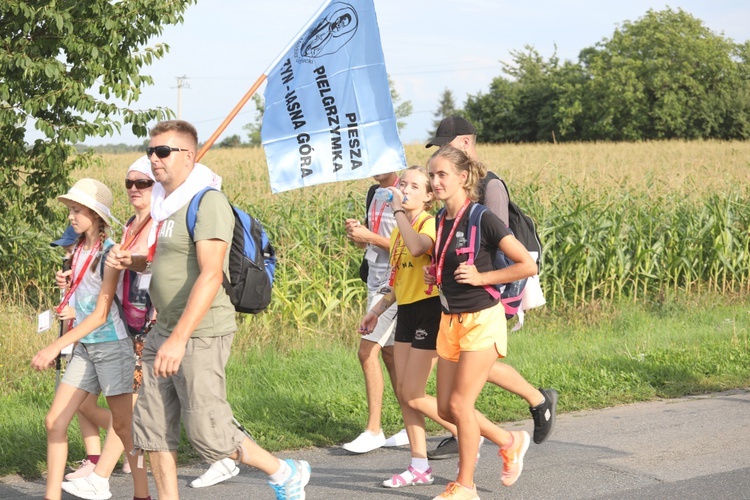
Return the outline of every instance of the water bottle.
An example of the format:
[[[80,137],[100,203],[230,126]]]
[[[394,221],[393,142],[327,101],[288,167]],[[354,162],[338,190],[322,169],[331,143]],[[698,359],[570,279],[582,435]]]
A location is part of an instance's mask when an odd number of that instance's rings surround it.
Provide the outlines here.
[[[389,203],[393,201],[393,192],[388,189],[384,188],[377,188],[374,194],[374,199],[382,202]],[[404,195],[402,202],[406,202],[408,198]]]
[[[377,188],[374,194],[374,199],[379,201],[388,203],[393,200],[393,193],[389,189],[385,188]]]

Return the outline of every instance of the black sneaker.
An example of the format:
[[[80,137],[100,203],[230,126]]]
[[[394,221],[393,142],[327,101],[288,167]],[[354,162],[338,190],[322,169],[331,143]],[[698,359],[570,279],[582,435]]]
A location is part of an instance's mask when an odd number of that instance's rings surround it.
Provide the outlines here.
[[[551,434],[554,428],[556,416],[556,410],[558,399],[558,394],[556,390],[552,389],[546,389],[538,388],[545,398],[544,402],[535,407],[529,408],[534,421],[534,433],[533,437],[534,443],[539,444],[543,443]]]
[[[437,460],[458,458],[459,454],[457,439],[452,435],[442,440],[434,450],[426,452],[429,460]]]

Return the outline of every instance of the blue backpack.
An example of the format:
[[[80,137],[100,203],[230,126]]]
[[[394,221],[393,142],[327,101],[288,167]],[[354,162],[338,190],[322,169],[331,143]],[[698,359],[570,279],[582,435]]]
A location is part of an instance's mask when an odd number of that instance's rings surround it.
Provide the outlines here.
[[[256,314],[266,309],[270,303],[276,263],[276,253],[259,221],[230,203],[235,217],[235,227],[229,255],[229,277],[225,274],[223,278],[223,285],[236,311],[242,313]],[[194,232],[197,214],[201,201],[206,192],[215,189],[208,186],[196,194],[190,202],[187,213],[187,226],[190,237],[194,240]]]
[[[506,319],[511,319],[516,315],[521,304],[527,280],[525,278],[513,282],[504,284],[487,285],[483,288],[496,300],[500,300],[504,306]],[[473,265],[475,257],[481,246],[481,224],[482,214],[490,209],[476,202],[470,210],[468,224],[467,246],[455,249],[457,254],[468,254],[467,265]],[[492,262],[494,270],[507,267],[513,263],[499,248],[495,253]],[[445,209],[441,209],[437,215],[438,223],[440,218],[444,217]]]

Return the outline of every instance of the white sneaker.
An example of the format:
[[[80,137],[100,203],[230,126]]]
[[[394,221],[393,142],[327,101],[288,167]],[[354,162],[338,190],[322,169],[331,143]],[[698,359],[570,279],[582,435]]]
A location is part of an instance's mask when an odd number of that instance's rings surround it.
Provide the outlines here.
[[[191,482],[190,486],[194,488],[208,487],[219,483],[237,475],[239,472],[239,468],[231,458],[225,458],[212,464],[206,472]]]
[[[409,444],[409,439],[407,434],[406,429],[402,429],[402,430],[388,438],[385,442],[384,447],[397,447],[407,445]]]
[[[366,453],[372,451],[385,445],[386,440],[382,430],[378,434],[374,434],[366,430],[351,442],[344,444],[343,448],[348,451],[354,453]]]
[[[67,481],[61,484],[62,489],[69,494],[79,498],[91,500],[109,500],[112,496],[109,487],[109,480],[92,474],[88,476]]]

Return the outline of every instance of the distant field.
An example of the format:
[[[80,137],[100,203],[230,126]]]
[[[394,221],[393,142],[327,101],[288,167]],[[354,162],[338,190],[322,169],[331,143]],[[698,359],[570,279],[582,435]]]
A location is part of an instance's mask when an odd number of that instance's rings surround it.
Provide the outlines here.
[[[674,141],[670,142],[625,143],[594,143],[515,145],[479,145],[478,153],[489,168],[503,177],[508,183],[512,192],[526,185],[534,185],[538,196],[545,205],[552,205],[562,180],[590,190],[607,192],[624,188],[647,191],[653,195],[675,193],[693,197],[739,185],[750,185],[750,142],[724,142],[712,141],[690,142]],[[225,190],[235,199],[261,204],[270,198],[279,198],[284,201],[307,199],[322,192],[332,196],[365,189],[369,181],[349,182],[330,184],[274,195],[270,191],[264,153],[260,148],[223,150],[215,149],[208,152],[202,161],[225,178]],[[102,166],[90,172],[114,182],[120,178],[127,165],[137,158],[138,154],[102,155]],[[406,146],[407,163],[425,166],[435,148],[427,149],[420,145]],[[119,199],[122,203],[126,201],[123,194]]]

